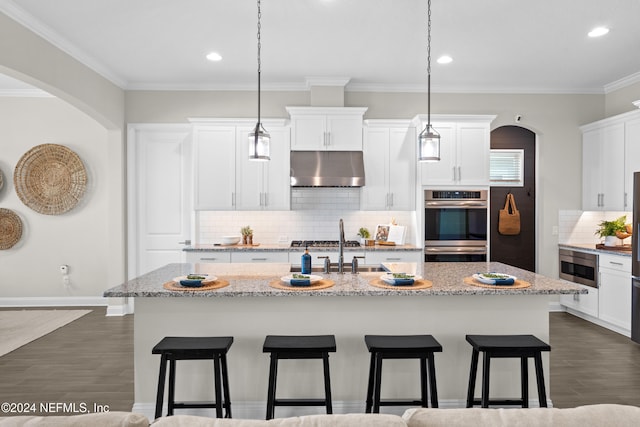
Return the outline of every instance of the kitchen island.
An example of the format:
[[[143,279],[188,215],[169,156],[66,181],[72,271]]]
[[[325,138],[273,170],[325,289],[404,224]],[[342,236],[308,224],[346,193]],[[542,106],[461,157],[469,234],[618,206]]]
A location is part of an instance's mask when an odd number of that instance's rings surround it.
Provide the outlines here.
[[[440,407],[464,407],[472,348],[465,341],[465,334],[533,334],[549,342],[548,295],[583,293],[580,288],[565,281],[557,280],[498,263],[387,264],[390,269],[413,270],[433,283],[431,287],[418,290],[401,290],[375,287],[369,283],[382,273],[338,274],[320,274],[335,283],[332,287],[318,290],[280,289],[270,285],[289,272],[289,264],[171,264],[104,292],[106,297],[135,297],[134,355],[135,359],[135,411],[153,416],[160,357],[151,354],[152,347],[165,336],[234,336],[235,340],[229,354],[229,375],[234,418],[264,418],[269,359],[261,350],[264,339],[267,334],[293,335],[335,334],[338,350],[330,356],[334,413],[364,412],[369,358],[363,339],[364,334],[431,334],[443,345],[443,352],[436,354],[435,361]],[[321,368],[316,361],[288,361],[279,371],[278,397],[322,396]],[[205,400],[212,395],[211,366],[205,362],[179,362],[176,397],[180,400]],[[383,398],[413,397],[419,394],[417,363],[398,360],[385,363]],[[518,396],[520,388],[518,360],[496,360],[492,366],[491,395],[502,397]],[[172,291],[162,286],[173,278],[195,272],[212,274],[229,282],[229,286],[209,291],[188,290]],[[477,287],[464,283],[462,278],[485,271],[498,271],[513,275],[532,284],[527,288],[521,289]],[[278,407],[276,417],[319,412],[321,408],[298,408]],[[534,375],[530,369],[531,406],[537,405]],[[548,354],[544,354],[546,387],[550,400]],[[385,412],[402,412],[400,407],[384,407]]]

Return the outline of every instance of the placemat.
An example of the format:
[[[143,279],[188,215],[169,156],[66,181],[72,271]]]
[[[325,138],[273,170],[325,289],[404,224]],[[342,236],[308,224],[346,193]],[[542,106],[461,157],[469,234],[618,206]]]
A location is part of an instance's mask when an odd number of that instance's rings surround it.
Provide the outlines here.
[[[518,279],[516,279],[513,285],[503,286],[505,285],[495,285],[485,284],[475,280],[473,277],[465,277],[463,280],[464,283],[469,285],[481,287],[485,288],[498,289],[503,289],[501,288],[510,289],[516,289],[527,288],[531,286],[531,283]]]
[[[322,279],[315,283],[308,286],[291,286],[286,283],[281,281],[279,278],[268,283],[273,288],[284,290],[303,291],[310,291],[324,289],[334,286],[335,282],[331,280],[327,279]]]
[[[164,284],[163,287],[168,290],[179,291],[205,291],[219,289],[225,287],[229,285],[229,281],[222,279],[216,279],[215,281],[204,284],[202,287],[187,287],[183,286],[176,282],[170,281]]]
[[[416,290],[430,288],[434,285],[431,281],[424,279],[415,280],[413,285],[409,286],[390,285],[379,279],[373,279],[369,281],[370,285],[380,288],[398,290]]]
[[[12,210],[0,208],[0,250],[8,249],[14,246],[20,239],[22,235],[22,231],[23,227],[21,219]]]

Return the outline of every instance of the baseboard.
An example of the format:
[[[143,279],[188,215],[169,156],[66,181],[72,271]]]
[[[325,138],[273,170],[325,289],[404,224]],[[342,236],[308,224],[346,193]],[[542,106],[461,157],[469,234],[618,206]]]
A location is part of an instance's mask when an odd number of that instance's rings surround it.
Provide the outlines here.
[[[4,298],[0,298],[0,307],[57,307],[80,306],[108,306],[108,299],[103,297],[6,297]]]
[[[266,415],[266,401],[242,402],[232,402],[232,417],[238,419],[249,419],[264,420]],[[306,415],[321,414],[325,414],[324,407],[276,407],[275,412],[275,417],[280,418]],[[365,405],[364,401],[333,401],[333,414],[364,413],[365,409]],[[154,420],[155,410],[155,403],[134,403],[132,412],[143,414],[150,420]],[[181,414],[185,414],[215,418],[215,409],[182,409],[174,411],[176,415]],[[443,409],[466,408],[466,401],[458,399],[446,399],[444,400],[439,400],[439,408]],[[381,408],[381,413],[393,414],[401,416],[410,406],[387,406]],[[537,399],[529,399],[529,407],[539,407],[539,403]],[[163,416],[167,413],[166,404],[165,405],[162,412]],[[552,408],[552,402],[548,399],[548,406]]]
[[[549,304],[549,312],[565,312],[565,306],[564,306],[558,301],[550,301]]]
[[[631,331],[612,324],[595,317],[575,310],[569,307],[564,307],[566,308],[566,312],[575,316],[581,318],[597,325],[603,327],[612,331],[620,334],[629,338],[631,337]]]

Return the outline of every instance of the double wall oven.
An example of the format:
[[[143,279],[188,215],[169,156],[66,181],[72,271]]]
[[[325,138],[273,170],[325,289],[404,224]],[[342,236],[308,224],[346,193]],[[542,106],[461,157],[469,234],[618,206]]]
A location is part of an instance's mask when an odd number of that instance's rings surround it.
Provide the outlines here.
[[[488,194],[487,190],[425,190],[425,212],[424,219],[425,241],[425,261],[433,262],[487,261],[487,236]]]

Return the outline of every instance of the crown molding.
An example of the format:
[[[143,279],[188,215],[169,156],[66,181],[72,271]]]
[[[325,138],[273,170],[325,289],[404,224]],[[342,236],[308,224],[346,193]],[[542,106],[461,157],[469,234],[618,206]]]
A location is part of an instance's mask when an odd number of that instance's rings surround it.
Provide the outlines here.
[[[608,84],[604,86],[604,93],[607,94],[614,91],[621,89],[636,83],[640,82],[640,71],[631,75],[627,76],[615,81]]]
[[[28,98],[54,98],[54,96],[49,93],[39,89],[34,88],[32,89],[0,89],[0,97],[5,97]]]
[[[21,8],[12,0],[0,0],[0,11],[23,26],[75,59],[90,69],[103,77],[122,89],[126,88],[126,81],[118,76],[108,67],[80,49],[72,43],[48,26],[43,23]]]

